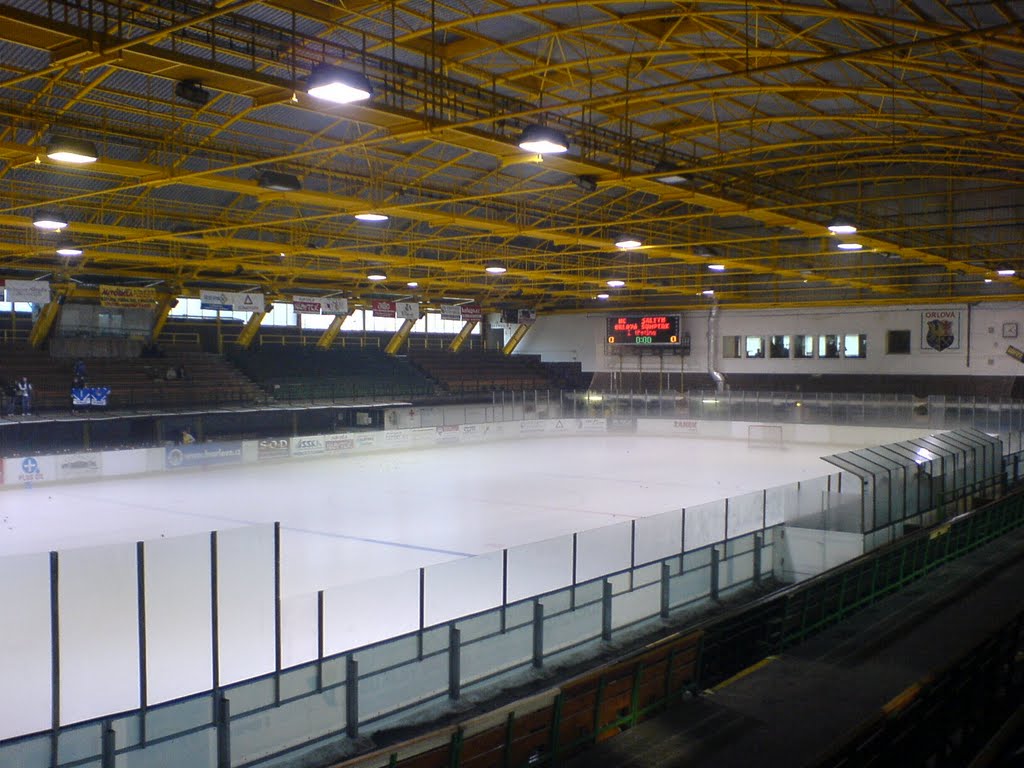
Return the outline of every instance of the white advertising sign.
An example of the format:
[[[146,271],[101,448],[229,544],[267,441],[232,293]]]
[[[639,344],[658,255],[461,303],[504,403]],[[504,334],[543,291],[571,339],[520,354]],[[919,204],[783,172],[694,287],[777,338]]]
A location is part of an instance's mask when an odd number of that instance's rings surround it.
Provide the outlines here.
[[[48,281],[36,280],[32,281],[16,280],[5,280],[6,300],[10,302],[23,302],[37,304],[47,304],[50,300],[51,294],[50,290],[51,286]]]
[[[418,320],[420,315],[419,308],[419,304],[414,302],[396,302],[396,317],[411,320]]]
[[[203,309],[209,309],[227,311],[263,312],[265,308],[265,300],[263,294],[256,293],[223,292],[202,290],[200,294],[201,305]]]

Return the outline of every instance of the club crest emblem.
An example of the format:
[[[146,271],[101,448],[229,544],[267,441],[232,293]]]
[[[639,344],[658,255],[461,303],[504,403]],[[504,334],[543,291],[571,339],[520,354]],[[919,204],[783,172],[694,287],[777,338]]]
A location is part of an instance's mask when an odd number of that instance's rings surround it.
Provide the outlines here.
[[[951,320],[936,320],[927,321],[926,343],[932,348],[938,351],[944,350],[952,346],[955,340],[953,324]]]

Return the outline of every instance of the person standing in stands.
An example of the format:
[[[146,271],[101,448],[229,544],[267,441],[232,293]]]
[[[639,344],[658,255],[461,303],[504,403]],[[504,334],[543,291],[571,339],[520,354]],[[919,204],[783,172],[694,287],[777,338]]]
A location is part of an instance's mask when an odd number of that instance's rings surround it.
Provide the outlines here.
[[[31,398],[32,386],[27,377],[23,376],[16,382],[15,395],[20,402],[22,411],[22,415],[31,415]]]
[[[73,372],[73,388],[84,388],[86,385],[86,367],[82,359],[78,358],[75,362]]]

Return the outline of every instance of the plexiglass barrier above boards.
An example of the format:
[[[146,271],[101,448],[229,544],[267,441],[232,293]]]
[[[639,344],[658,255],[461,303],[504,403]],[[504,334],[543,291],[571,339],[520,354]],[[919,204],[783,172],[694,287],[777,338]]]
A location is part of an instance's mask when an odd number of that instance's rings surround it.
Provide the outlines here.
[[[1,582],[24,586],[0,593],[0,612],[18,632],[5,637],[7,652],[0,656],[0,676],[9,692],[2,701],[0,758],[25,766],[57,765],[100,765],[107,729],[126,765],[145,764],[159,754],[177,754],[182,764],[216,765],[217,734],[229,731],[233,765],[400,717],[412,707],[457,697],[467,689],[539,666],[677,610],[783,571],[779,525],[845,519],[838,511],[863,506],[861,479],[842,473],[663,513],[572,535],[444,563],[364,583],[301,594],[291,590],[293,563],[285,556],[301,533],[270,526],[229,529],[209,535],[0,559]],[[329,455],[332,436],[321,436],[303,445],[267,445],[265,458],[308,458]],[[447,442],[453,432],[434,429],[404,431],[403,443],[376,433],[382,447],[404,447]],[[565,420],[514,424],[511,435],[567,434]],[[260,460],[261,441],[248,441],[239,447],[241,461]],[[677,423],[634,422],[639,432],[678,431]],[[610,423],[597,419],[572,422],[573,431],[606,429]],[[171,462],[168,450],[137,466]],[[687,435],[699,432],[701,425],[686,424]],[[215,452],[218,458],[235,454],[229,448]],[[113,459],[100,465],[124,469]]]

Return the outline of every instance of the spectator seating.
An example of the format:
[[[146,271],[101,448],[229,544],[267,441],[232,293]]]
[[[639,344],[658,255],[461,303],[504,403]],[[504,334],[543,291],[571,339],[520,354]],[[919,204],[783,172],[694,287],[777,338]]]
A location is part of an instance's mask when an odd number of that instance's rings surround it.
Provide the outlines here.
[[[91,386],[110,387],[109,407],[115,410],[230,405],[247,405],[265,401],[266,397],[262,390],[229,363],[218,356],[165,349],[162,357],[116,358],[82,358],[86,368],[86,382]],[[0,373],[5,385],[25,375],[33,385],[33,411],[67,410],[71,408],[70,391],[73,379],[74,358],[51,358],[47,352],[23,347],[9,346],[0,351]],[[168,369],[177,372],[180,365],[184,367],[185,379],[168,379]],[[5,390],[4,407],[10,402]]]
[[[259,348],[229,351],[229,358],[252,379],[259,382],[277,401],[337,399],[367,397],[407,397],[433,395],[434,388],[428,378],[411,366],[405,358],[389,356],[378,348],[339,348],[324,350],[311,347],[265,345]]]
[[[556,388],[549,373],[540,362],[539,355],[505,355],[497,351],[467,351],[456,353],[438,350],[416,350],[409,353],[412,363],[451,394],[468,394],[504,390],[524,390]]]

